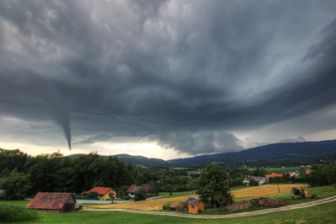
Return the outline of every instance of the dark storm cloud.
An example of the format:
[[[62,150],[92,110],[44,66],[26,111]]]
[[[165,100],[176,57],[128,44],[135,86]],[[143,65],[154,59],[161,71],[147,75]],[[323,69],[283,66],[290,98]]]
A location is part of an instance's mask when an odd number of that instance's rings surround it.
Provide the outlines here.
[[[0,1],[0,113],[38,122],[52,119],[61,126],[71,147],[70,125],[78,139],[77,144],[87,144],[95,141],[122,138],[148,138],[158,141],[160,145],[172,147],[184,152],[195,153],[241,150],[241,142],[232,133],[238,130],[248,130],[328,108],[335,105],[336,93],[336,66],[334,61],[336,50],[336,29],[333,21],[336,5],[334,1],[266,1],[262,4],[257,1],[55,1]],[[84,139],[78,136],[89,136]]]

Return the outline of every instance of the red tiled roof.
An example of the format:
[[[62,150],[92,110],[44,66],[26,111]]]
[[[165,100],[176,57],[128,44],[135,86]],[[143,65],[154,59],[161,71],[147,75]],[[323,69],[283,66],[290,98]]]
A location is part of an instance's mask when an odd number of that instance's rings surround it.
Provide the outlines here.
[[[314,171],[311,169],[306,169],[305,172],[305,174],[312,174]]]
[[[94,187],[87,192],[96,192],[100,195],[104,195],[109,192],[113,190],[112,188],[102,187]]]
[[[271,174],[266,174],[265,177],[268,178],[282,177],[285,175],[281,173],[269,173]]]
[[[33,208],[41,210],[63,210],[66,203],[67,204],[68,203],[75,204],[76,202],[75,198],[73,197],[71,193],[56,193],[40,192],[35,195],[35,196],[27,206],[27,208]]]

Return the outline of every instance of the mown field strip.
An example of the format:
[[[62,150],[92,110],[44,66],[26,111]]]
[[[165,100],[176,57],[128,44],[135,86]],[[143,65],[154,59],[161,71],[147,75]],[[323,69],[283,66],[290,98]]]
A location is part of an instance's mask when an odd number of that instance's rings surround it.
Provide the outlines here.
[[[152,211],[137,210],[125,209],[101,209],[85,208],[84,211],[99,211],[124,212],[138,214],[156,215],[161,216],[183,217],[183,218],[206,219],[216,219],[235,218],[252,216],[272,213],[298,209],[311,207],[323,204],[334,202],[336,202],[336,196],[332,196],[332,197],[304,203],[292,205],[276,208],[265,209],[256,211],[236,213],[235,214],[219,215],[205,215],[199,214],[195,215],[191,214],[185,214],[172,212]]]

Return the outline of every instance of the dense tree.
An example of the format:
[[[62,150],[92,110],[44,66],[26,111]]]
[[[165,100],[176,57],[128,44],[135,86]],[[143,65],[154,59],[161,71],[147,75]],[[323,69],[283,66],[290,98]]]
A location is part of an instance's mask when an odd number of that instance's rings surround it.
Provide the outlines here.
[[[197,192],[201,197],[204,201],[210,201],[211,205],[216,206],[222,207],[222,206],[232,202],[232,197],[229,191],[229,187],[230,179],[228,173],[224,171],[220,165],[216,163],[213,163],[204,168],[200,176],[198,185]]]
[[[307,179],[309,183],[313,186],[321,186],[325,185],[336,184],[336,163],[331,163],[333,164],[326,165],[322,165],[315,168],[311,174],[307,175],[306,176]]]
[[[137,201],[145,200],[146,198],[145,191],[141,188],[139,189],[135,192],[135,195],[134,200]]]
[[[257,167],[252,173],[252,175],[257,176],[265,176],[266,172],[267,171],[263,168]]]
[[[154,193],[163,192],[170,192],[195,190],[198,187],[196,181],[200,174],[200,169],[150,168],[142,167],[124,163],[112,156],[101,156],[94,152],[87,155],[64,156],[59,153],[48,154],[35,156],[30,156],[17,150],[4,150],[0,149],[0,177],[6,177],[14,170],[21,173],[25,173],[32,184],[27,196],[31,196],[40,191],[51,192],[67,192],[80,193],[96,186],[112,187],[116,189],[119,198],[123,198],[127,193],[127,189],[129,185],[134,184],[141,185],[146,183],[151,185]],[[229,173],[231,180],[238,179],[229,183],[230,185],[235,184],[239,184],[239,178],[244,175],[240,169],[226,168],[225,174]]]
[[[5,178],[3,186],[6,191],[6,198],[11,199],[17,200],[22,199],[26,197],[27,193],[31,186],[29,179],[29,175],[24,173],[18,172],[14,170],[9,173],[9,175]]]

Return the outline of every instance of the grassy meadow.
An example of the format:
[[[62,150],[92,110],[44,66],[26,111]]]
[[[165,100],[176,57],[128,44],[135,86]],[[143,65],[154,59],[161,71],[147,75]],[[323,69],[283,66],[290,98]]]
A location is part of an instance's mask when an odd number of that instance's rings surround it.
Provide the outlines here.
[[[123,212],[81,211],[66,213],[57,213],[39,212],[39,217],[36,221],[24,222],[19,223],[32,224],[71,224],[75,223],[88,224],[105,224],[116,223],[121,224],[126,223],[130,224],[137,223],[141,224],[158,223],[164,224],[169,223],[180,224],[178,223],[195,224],[203,224],[201,223],[214,224],[226,223],[230,224],[237,223],[243,224],[248,223],[303,223],[307,224],[312,223],[336,223],[336,202],[326,204],[308,208],[282,212],[278,212],[270,214],[241,218],[221,219],[217,220],[195,219],[162,216],[124,213]],[[336,188],[333,186],[324,186],[322,187],[308,188],[309,193],[318,195],[318,199],[336,195]],[[314,199],[290,200],[290,193],[288,192],[270,196],[273,198],[284,200],[289,204],[306,202]],[[0,205],[15,205],[24,207],[29,202],[25,201],[0,201]],[[209,210],[203,214],[220,214],[217,210]],[[181,197],[187,193],[182,193],[174,195]],[[0,223],[4,223],[0,219]]]
[[[171,217],[151,215],[134,214],[119,212],[85,212],[85,211],[65,213],[54,213],[40,212],[40,217],[38,220],[31,222],[21,222],[27,224],[73,224],[77,223],[84,224],[109,224],[113,223],[124,224],[149,224],[153,223],[170,224],[227,224],[238,224],[258,223],[262,224],[277,223],[296,223],[313,224],[332,223],[336,223],[336,203],[328,203],[330,204],[321,205],[309,208],[295,210],[289,211],[243,218],[223,219],[216,220],[194,219]],[[0,202],[0,206],[3,203],[18,204],[24,206],[26,202]]]

